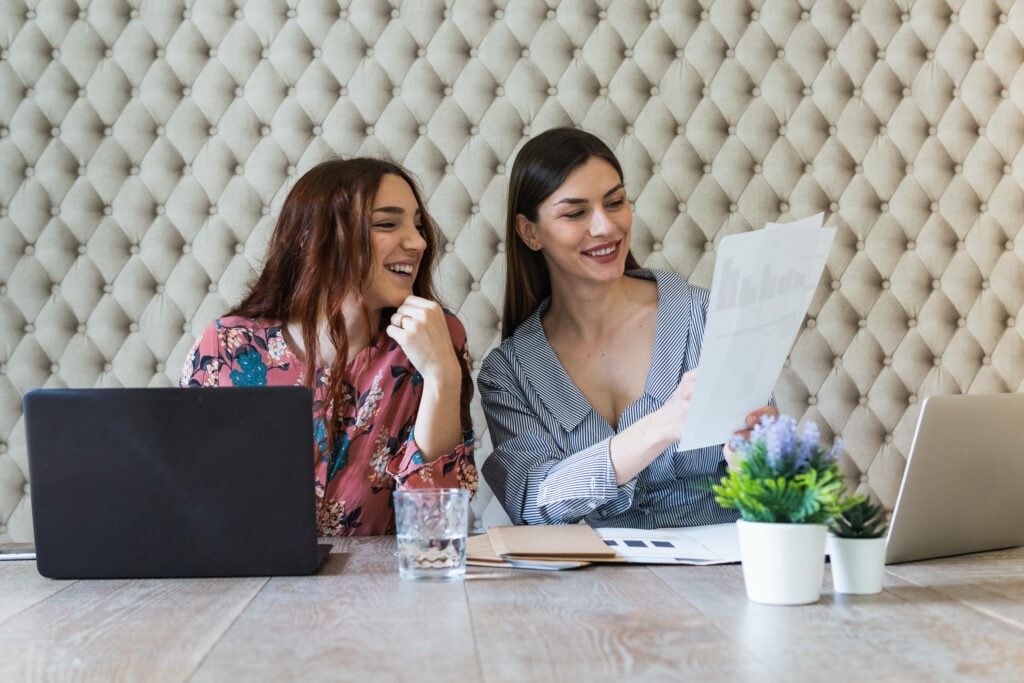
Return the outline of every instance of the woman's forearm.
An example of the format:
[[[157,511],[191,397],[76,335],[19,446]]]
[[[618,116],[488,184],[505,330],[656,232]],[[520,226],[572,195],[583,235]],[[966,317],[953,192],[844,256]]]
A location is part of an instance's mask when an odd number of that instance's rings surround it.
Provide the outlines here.
[[[462,386],[461,369],[456,361],[454,371],[449,369],[433,378],[424,377],[423,391],[415,425],[414,437],[422,456],[427,463],[453,451],[463,441],[463,426],[461,422],[461,394]]]

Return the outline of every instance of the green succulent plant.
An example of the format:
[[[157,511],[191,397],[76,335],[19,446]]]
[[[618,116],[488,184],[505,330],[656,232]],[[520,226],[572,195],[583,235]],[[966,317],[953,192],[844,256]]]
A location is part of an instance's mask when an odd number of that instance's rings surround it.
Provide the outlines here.
[[[832,533],[839,537],[846,538],[878,538],[884,535],[887,530],[884,508],[880,505],[872,503],[868,497],[859,497],[858,501],[846,509],[829,523]]]

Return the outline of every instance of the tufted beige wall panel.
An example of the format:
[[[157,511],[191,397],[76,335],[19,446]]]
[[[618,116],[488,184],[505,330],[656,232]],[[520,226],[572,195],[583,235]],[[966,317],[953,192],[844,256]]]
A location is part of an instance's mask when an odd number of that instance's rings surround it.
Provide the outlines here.
[[[447,303],[465,321],[476,363],[497,342],[503,274],[503,212],[509,162],[525,138],[554,125],[581,125],[604,137],[622,158],[636,215],[633,250],[645,265],[676,270],[707,286],[721,237],[821,211],[840,231],[810,313],[776,389],[781,409],[847,440],[850,480],[892,507],[922,398],[936,394],[1024,390],[1024,161],[1024,4],[1010,0],[448,0],[256,0],[146,1],[0,0],[0,541],[31,539],[21,396],[34,387],[171,386],[195,332],[237,300],[259,265],[279,202],[298,175],[330,154],[385,153],[416,172],[446,238],[438,277]],[[481,461],[490,449],[479,404],[475,405]],[[485,490],[474,504],[480,513],[490,498]]]

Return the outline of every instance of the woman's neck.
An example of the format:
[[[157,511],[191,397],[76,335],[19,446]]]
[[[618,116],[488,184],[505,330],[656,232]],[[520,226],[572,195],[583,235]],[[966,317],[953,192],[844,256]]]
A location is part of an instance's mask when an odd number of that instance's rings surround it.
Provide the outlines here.
[[[379,328],[380,310],[371,312],[372,320],[368,320],[364,309],[356,301],[347,301],[343,308],[347,341],[346,358],[350,361],[371,343],[371,331]],[[317,328],[317,365],[331,366],[338,355],[338,350],[330,337],[327,325],[322,316]],[[310,362],[307,353],[301,324],[297,321],[288,321],[287,328],[291,338],[290,342],[301,354],[306,363]]]
[[[585,288],[577,288],[571,291],[566,288],[553,287],[549,307],[543,316],[542,324],[548,337],[569,335],[578,339],[588,339],[599,338],[609,330],[618,328],[624,319],[650,298],[642,281],[624,275],[608,283],[594,284]]]

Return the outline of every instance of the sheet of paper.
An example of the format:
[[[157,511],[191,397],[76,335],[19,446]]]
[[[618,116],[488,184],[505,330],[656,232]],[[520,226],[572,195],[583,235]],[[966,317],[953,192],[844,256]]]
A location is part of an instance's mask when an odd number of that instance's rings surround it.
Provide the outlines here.
[[[631,563],[707,565],[740,562],[738,539],[735,523],[715,525],[656,529],[652,530],[605,527],[596,529],[597,533],[626,561]]]
[[[470,537],[467,542],[467,564],[486,566],[508,566],[533,569],[561,569],[581,567],[593,562],[605,564],[628,563],[705,565],[738,562],[740,557],[735,523],[650,530],[629,528],[592,528],[584,524],[491,527],[486,534]]]
[[[794,342],[816,289],[835,235],[835,228],[822,228],[823,213],[786,224],[767,224],[763,230],[727,236],[718,245],[707,318],[693,399],[677,450],[683,451],[727,442],[742,425],[748,413],[766,404]]]

